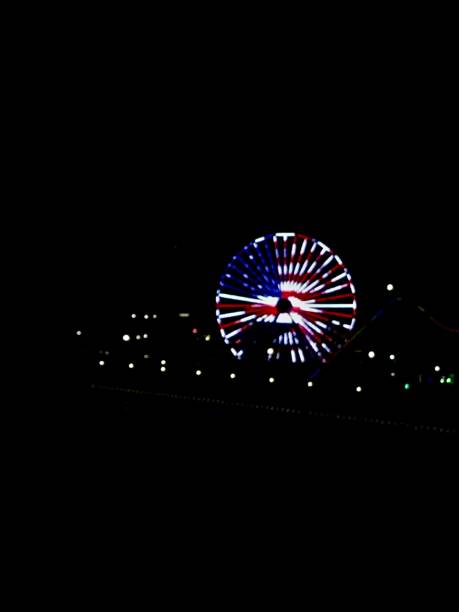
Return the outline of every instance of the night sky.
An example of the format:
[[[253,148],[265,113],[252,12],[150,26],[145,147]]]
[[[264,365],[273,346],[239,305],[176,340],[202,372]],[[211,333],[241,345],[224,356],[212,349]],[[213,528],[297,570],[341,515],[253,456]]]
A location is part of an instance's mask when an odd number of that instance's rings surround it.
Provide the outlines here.
[[[86,310],[102,304],[116,310],[143,300],[177,300],[185,305],[190,297],[205,304],[226,262],[237,250],[264,232],[299,231],[322,240],[340,254],[351,270],[366,299],[384,282],[394,280],[437,316],[457,325],[459,311],[455,288],[458,262],[452,213],[458,197],[451,149],[452,90],[446,64],[442,67],[427,59],[414,63],[404,56],[375,53],[367,58],[351,45],[347,54],[322,55],[302,66],[237,57],[212,58],[201,48],[190,54],[172,53],[150,66],[121,59],[101,66],[93,57],[74,56],[60,76],[59,95],[54,108],[59,127],[54,143],[56,156],[51,199],[63,202],[65,218],[58,239],[69,266],[70,295]]]

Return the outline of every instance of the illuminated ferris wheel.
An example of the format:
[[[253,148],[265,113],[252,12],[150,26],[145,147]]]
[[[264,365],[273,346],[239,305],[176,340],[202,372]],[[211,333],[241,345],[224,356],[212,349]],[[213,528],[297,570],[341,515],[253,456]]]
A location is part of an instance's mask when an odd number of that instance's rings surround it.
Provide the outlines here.
[[[217,322],[224,340],[238,360],[253,354],[268,360],[281,363],[306,364],[326,363],[343,345],[356,323],[356,295],[351,276],[340,258],[332,252],[330,248],[318,240],[295,233],[277,233],[258,238],[248,245],[231,260],[221,278],[216,299]]]

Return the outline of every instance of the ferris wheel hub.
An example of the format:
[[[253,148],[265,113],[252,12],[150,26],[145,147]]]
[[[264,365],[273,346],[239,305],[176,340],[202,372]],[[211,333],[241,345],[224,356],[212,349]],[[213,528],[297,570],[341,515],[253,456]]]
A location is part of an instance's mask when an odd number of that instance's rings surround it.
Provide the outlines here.
[[[293,306],[289,299],[281,297],[278,301],[276,307],[278,313],[287,313],[291,311]]]

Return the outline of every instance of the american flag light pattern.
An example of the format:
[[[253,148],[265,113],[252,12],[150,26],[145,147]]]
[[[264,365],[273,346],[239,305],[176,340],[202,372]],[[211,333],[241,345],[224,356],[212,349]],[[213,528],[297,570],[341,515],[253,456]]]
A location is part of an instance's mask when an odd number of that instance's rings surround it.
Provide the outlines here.
[[[350,274],[339,257],[320,241],[296,233],[277,233],[256,239],[232,259],[221,278],[216,300],[217,320],[223,339],[237,358],[243,358],[252,344],[256,343],[259,336],[267,360],[288,361],[295,364],[318,362],[326,362],[343,344],[356,323],[356,293]]]

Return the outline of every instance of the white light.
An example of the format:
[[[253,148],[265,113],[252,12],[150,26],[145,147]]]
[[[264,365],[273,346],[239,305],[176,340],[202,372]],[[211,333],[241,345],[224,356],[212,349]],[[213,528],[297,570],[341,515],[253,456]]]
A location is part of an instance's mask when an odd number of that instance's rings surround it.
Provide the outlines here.
[[[271,384],[275,382],[275,379],[272,377],[269,378],[269,383],[271,383]]]
[[[395,372],[391,372],[390,376],[393,377],[397,376],[396,375],[396,373]]]
[[[211,336],[210,335],[206,335],[205,337],[205,341],[207,341],[207,342],[211,340]]]
[[[359,386],[356,388],[356,392],[359,393],[363,392],[362,391],[362,387],[360,386]]]
[[[240,319],[239,323],[244,323],[246,322],[257,318],[257,315],[253,314],[254,315],[249,315],[241,319]]]
[[[239,329],[237,329],[232,332],[226,335],[226,338],[229,339],[235,335],[241,332],[243,330]]]
[[[157,314],[153,314],[152,317],[153,319],[157,319]]]
[[[395,360],[396,358],[394,354],[392,354],[389,356],[390,360]]]
[[[137,315],[133,313],[132,315],[131,313],[131,318],[135,319]]]
[[[102,366],[106,365],[105,364],[105,361],[101,360],[100,362],[99,360],[99,365]]]
[[[394,285],[392,284],[388,284],[386,288],[388,292],[392,292],[394,289]]]
[[[267,354],[269,355],[273,355],[275,351],[274,350],[273,348],[268,348],[267,350]]]
[[[149,317],[148,313],[147,315],[146,313],[144,316],[144,319],[148,319]]]
[[[136,335],[136,340],[140,340],[141,339],[141,335]]]
[[[144,355],[144,359],[149,359],[150,357],[150,355],[146,354]]]
[[[346,309],[353,308],[355,304],[332,303],[324,304],[315,302],[315,299],[311,299],[304,301],[298,298],[292,297],[290,299],[292,305],[305,311],[309,311],[313,312],[316,310],[322,310],[330,308],[341,308]]]
[[[161,360],[161,365],[166,365],[166,360]]]
[[[440,366],[436,365],[438,366],[435,366],[435,372],[440,372],[441,369]]]
[[[271,297],[258,296],[258,299],[248,298],[244,296],[229,294],[221,293],[219,297],[231,300],[240,301],[259,304],[264,305],[275,305],[277,302],[277,298],[274,297],[270,298]]]
[[[196,376],[200,376],[202,375],[202,371],[201,370],[197,370],[196,372]]]
[[[126,335],[123,335],[123,341],[127,341],[126,342],[130,340],[130,336],[128,334],[124,334]]]
[[[307,386],[309,387],[307,388],[312,388],[314,384],[312,381],[308,381]]]
[[[222,319],[243,315],[245,314],[245,311],[241,310],[241,311],[232,312],[232,313],[221,314],[220,317]]]
[[[127,366],[131,369],[135,368],[134,367],[134,363],[129,363],[129,366]]]
[[[76,333],[77,336],[81,336],[82,334],[82,333],[79,329]]]
[[[188,318],[190,317],[190,313],[185,312],[181,312],[180,314],[179,312],[179,317],[182,318]],[[155,314],[154,317],[155,319]]]
[[[143,338],[146,339],[148,338],[148,334],[143,334]]]
[[[231,379],[235,379],[236,378],[236,374],[235,373],[231,373],[230,376]]]
[[[374,359],[376,355],[374,351],[370,351],[368,354],[368,356],[370,359]]]
[[[166,372],[166,367],[164,366],[163,365],[160,369],[161,372]]]

